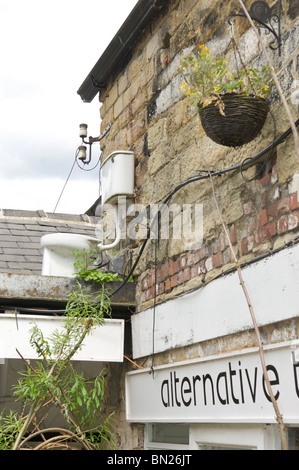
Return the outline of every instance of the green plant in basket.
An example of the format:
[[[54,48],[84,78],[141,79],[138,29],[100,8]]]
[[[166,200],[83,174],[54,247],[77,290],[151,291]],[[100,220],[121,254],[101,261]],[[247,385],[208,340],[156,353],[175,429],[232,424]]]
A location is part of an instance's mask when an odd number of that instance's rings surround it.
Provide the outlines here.
[[[270,90],[269,84],[270,80],[270,74],[269,69],[266,65],[260,69],[256,69],[251,67],[247,67],[237,72],[232,72],[227,60],[220,58],[216,58],[211,55],[209,49],[203,45],[201,45],[198,52],[185,56],[182,60],[180,70],[184,78],[181,88],[188,98],[191,103],[194,107],[205,107],[215,100],[221,107],[221,95],[228,93],[235,93],[245,95],[251,95],[262,98],[266,97]]]

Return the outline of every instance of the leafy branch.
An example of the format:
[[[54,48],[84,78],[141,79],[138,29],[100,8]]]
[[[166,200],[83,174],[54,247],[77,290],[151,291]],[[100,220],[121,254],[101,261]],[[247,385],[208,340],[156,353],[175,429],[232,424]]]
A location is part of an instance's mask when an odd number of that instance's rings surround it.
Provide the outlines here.
[[[36,349],[39,359],[34,366],[17,351],[26,366],[25,370],[21,371],[18,383],[14,388],[14,397],[22,402],[25,409],[29,409],[26,415],[11,412],[0,416],[0,449],[11,449],[16,450],[22,448],[24,442],[28,442],[32,433],[36,431],[36,423],[39,416],[49,405],[54,405],[64,417],[69,429],[52,439],[51,445],[55,445],[73,436],[73,440],[81,442],[83,447],[90,450],[100,448],[100,440],[113,443],[111,427],[112,415],[101,421],[101,414],[103,410],[105,377],[106,371],[102,370],[95,378],[86,379],[83,374],[76,371],[71,360],[79,349],[83,346],[85,338],[91,333],[94,327],[103,325],[105,315],[110,314],[110,305],[103,285],[99,295],[101,302],[94,302],[79,282],[71,294],[66,307],[65,315],[62,319],[63,327],[54,331],[49,338],[45,338],[41,330],[35,324],[30,330],[30,344]]]

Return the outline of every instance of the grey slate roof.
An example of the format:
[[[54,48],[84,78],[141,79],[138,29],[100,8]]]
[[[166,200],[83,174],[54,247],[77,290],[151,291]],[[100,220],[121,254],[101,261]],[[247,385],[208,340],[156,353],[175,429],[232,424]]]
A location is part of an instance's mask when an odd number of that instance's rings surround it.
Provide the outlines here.
[[[85,214],[79,215],[52,213],[46,213],[43,211],[32,211],[18,210],[0,209],[0,273],[34,274],[40,276],[42,265],[42,252],[40,244],[40,238],[44,235],[56,232],[75,233],[96,237],[95,229],[99,218]]]

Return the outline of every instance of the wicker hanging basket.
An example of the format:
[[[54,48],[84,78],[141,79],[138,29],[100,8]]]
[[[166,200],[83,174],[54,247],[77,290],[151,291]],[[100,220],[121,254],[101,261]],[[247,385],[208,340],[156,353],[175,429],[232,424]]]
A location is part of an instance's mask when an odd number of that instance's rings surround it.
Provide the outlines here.
[[[221,145],[232,147],[241,146],[253,140],[260,132],[265,122],[269,109],[268,105],[264,99],[252,96],[248,96],[240,94],[228,93],[220,96],[224,106],[225,117],[220,113],[219,108],[214,101],[205,107],[199,107],[199,114],[203,128],[207,135],[215,142]]]

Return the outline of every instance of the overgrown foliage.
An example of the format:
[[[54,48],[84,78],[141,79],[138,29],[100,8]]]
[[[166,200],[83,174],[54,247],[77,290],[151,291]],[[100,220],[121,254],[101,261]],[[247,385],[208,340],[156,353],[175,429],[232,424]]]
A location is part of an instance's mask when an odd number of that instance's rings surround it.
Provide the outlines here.
[[[110,305],[105,283],[115,279],[116,275],[108,275],[96,279],[101,283],[100,292],[96,298],[90,296],[79,281],[71,294],[65,310],[65,314],[61,320],[63,326],[51,334],[50,338],[45,338],[41,330],[34,324],[30,332],[30,344],[36,351],[39,359],[33,363],[27,360],[18,352],[25,364],[25,369],[19,372],[20,376],[17,384],[13,388],[13,397],[20,402],[23,409],[22,413],[4,411],[0,416],[0,450],[19,449],[30,440],[30,436],[40,431],[40,424],[46,415],[50,407],[55,406],[64,417],[68,431],[63,432],[51,441],[51,446],[59,444],[67,446],[66,441],[75,441],[81,443],[84,449],[100,449],[103,443],[113,447],[112,428],[112,414],[103,419],[104,385],[106,371],[102,370],[96,377],[86,378],[83,373],[77,371],[72,360],[78,350],[84,346],[84,340],[92,331],[94,327],[103,325],[105,316],[110,315]]]
[[[74,255],[76,259],[74,265],[77,270],[76,277],[85,280],[86,282],[91,281],[102,283],[104,283],[121,280],[117,273],[113,273],[105,272],[98,270],[93,264],[93,259],[96,260],[97,256],[96,250],[92,250],[88,251],[75,250]]]

